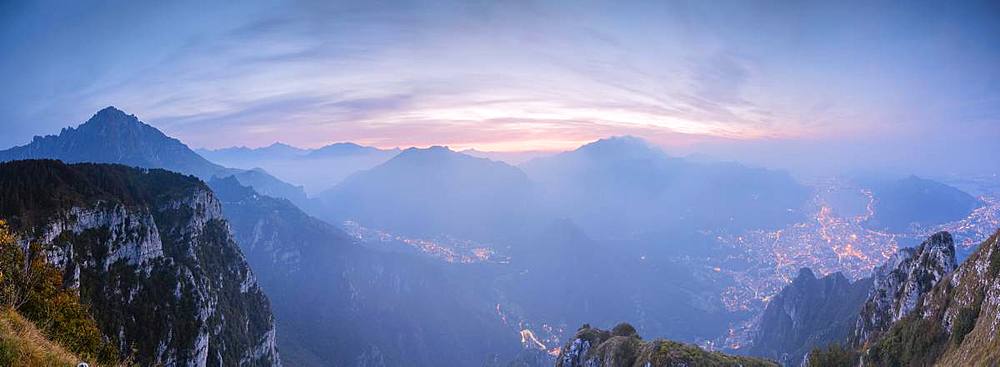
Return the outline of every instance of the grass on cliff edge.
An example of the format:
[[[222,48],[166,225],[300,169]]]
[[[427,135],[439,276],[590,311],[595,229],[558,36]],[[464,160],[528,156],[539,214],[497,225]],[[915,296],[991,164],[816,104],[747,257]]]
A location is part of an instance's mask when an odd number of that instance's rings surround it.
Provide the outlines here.
[[[76,366],[81,360],[56,343],[51,341],[31,322],[12,309],[0,310],[0,365],[13,367],[48,366]]]

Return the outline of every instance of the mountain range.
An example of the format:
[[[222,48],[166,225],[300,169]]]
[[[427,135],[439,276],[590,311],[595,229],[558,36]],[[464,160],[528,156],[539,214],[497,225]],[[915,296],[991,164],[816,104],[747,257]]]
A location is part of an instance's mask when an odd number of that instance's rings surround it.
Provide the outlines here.
[[[874,272],[871,277],[851,284],[836,273],[817,281],[807,269],[768,305],[748,354],[774,358],[789,366],[836,366],[846,363],[868,366],[927,366],[988,365],[1000,358],[1000,347],[995,328],[1000,319],[1000,304],[996,289],[997,277],[1000,273],[1000,230],[980,245],[961,265],[956,264],[954,242],[947,231],[934,234],[917,247],[902,249]],[[866,296],[858,297],[860,289],[864,289]],[[840,346],[826,349],[832,343]]]
[[[625,136],[603,139],[583,146],[575,150],[529,161],[520,166],[538,187],[549,206],[561,216],[572,218],[597,238],[618,237],[627,233],[634,237],[654,237],[670,231],[686,231],[777,227],[802,218],[801,210],[809,198],[809,189],[798,183],[784,172],[745,167],[734,163],[709,163],[673,157],[637,138]]]
[[[354,173],[372,168],[390,159],[399,153],[400,149],[381,149],[347,142],[330,144],[316,149],[300,148],[281,143],[275,143],[266,147],[256,148],[236,147],[210,150],[198,148],[197,153],[210,160],[227,166],[251,170],[255,168],[260,168],[274,174],[284,180],[302,185],[305,191],[310,194],[317,194],[332,187]]]
[[[285,198],[304,205],[305,194],[301,187],[297,187],[277,179],[262,170],[244,170],[227,168],[207,160],[190,149],[180,141],[164,134],[159,130],[114,107],[108,107],[99,111],[80,126],[63,128],[58,135],[37,136],[28,144],[0,151],[0,162],[27,159],[56,159],[69,163],[87,162],[124,164],[130,166],[148,168],[159,168],[192,175],[207,180],[213,177],[234,175],[244,183],[255,187],[258,191]]]
[[[531,223],[534,214],[532,186],[526,175],[517,168],[504,163],[457,153],[445,147],[433,147],[425,149],[410,148],[377,167],[354,174],[338,185],[319,196],[329,210],[328,219],[335,224],[347,220],[355,220],[368,226],[424,236],[445,234],[480,240],[495,239]]]
[[[870,227],[901,232],[906,230],[911,226],[927,226],[962,219],[970,212],[982,204],[978,199],[956,188],[934,181],[914,176],[899,179],[868,180],[866,186],[870,188],[877,199],[874,216],[865,224]]]
[[[23,239],[46,245],[46,257],[91,310],[102,335],[138,363],[174,365],[277,365],[419,366],[470,365],[654,366],[698,363],[770,365],[767,361],[710,353],[682,343],[641,340],[637,332],[689,342],[721,336],[750,313],[728,309],[719,296],[734,283],[731,275],[707,265],[705,257],[738,258],[746,254],[715,244],[716,235],[785,227],[803,221],[813,192],[786,173],[741,165],[673,157],[633,136],[603,139],[569,152],[534,158],[517,166],[440,147],[382,150],[344,142],[309,151],[282,144],[257,149],[239,148],[198,152],[120,110],[108,107],[79,126],[1,152],[0,177],[0,214]],[[994,237],[958,267],[951,235],[939,232],[915,248],[902,249],[869,278],[853,282],[836,273],[820,278],[806,269],[766,305],[750,348],[738,352],[790,364],[844,355],[876,365],[939,361],[974,363],[995,357],[990,323],[996,317]],[[892,184],[871,184],[876,206],[888,213],[864,223],[871,231],[930,225],[960,218],[982,203],[946,185],[911,177]],[[273,175],[261,162],[309,167],[315,197]],[[588,322],[608,326],[623,319],[634,323],[611,331],[573,326]],[[912,345],[932,349],[915,354]],[[833,342],[842,349],[820,350]]]

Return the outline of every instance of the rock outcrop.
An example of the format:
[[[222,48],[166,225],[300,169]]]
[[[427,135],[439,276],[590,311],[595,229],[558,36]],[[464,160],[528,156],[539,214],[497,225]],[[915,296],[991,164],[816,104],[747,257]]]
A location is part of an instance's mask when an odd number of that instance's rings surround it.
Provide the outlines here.
[[[667,340],[643,341],[631,325],[623,323],[609,331],[593,328],[586,324],[582,326],[568,343],[562,347],[556,361],[556,367],[654,367],[677,366],[740,366],[744,367],[765,366],[778,366],[774,362],[748,357],[731,356],[716,352],[709,352],[692,345],[688,345]]]
[[[993,366],[1000,360],[1000,290],[1000,231],[986,241],[955,271],[948,275],[919,301],[916,309],[891,327],[879,340],[870,342],[863,354],[865,365],[879,366],[886,365]]]
[[[274,324],[269,304],[231,235],[220,204],[206,185],[195,178],[161,170],[143,170],[118,165],[88,164],[67,165],[57,161],[30,160],[0,163],[0,216],[9,220],[25,241],[43,244],[50,263],[62,270],[65,286],[78,289],[83,303],[87,304],[104,335],[118,345],[121,354],[141,365],[192,366],[280,366],[275,340]]]
[[[951,344],[939,360],[940,365],[981,365],[989,361],[995,363],[1000,360],[1000,289],[1000,231],[987,240],[955,271],[924,297],[920,310],[920,317],[937,322],[948,335]]]
[[[873,275],[873,286],[862,309],[852,337],[852,344],[862,345],[878,336],[915,309],[920,298],[938,284],[945,276],[956,268],[955,248],[952,237],[948,232],[940,232],[931,236],[916,248],[901,249],[885,264],[876,269]]]
[[[869,277],[852,283],[839,272],[818,279],[809,268],[803,268],[793,282],[787,286],[769,302],[757,326],[752,345],[746,352],[748,355],[759,356],[773,359],[785,366],[798,366],[808,352],[817,347],[824,347],[832,343],[843,343],[852,332],[865,299],[873,283]]]

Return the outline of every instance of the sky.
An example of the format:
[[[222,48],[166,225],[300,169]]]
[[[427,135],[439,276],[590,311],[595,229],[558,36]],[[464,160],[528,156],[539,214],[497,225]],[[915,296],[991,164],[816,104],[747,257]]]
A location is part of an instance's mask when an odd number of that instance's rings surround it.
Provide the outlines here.
[[[677,154],[699,154],[789,169],[889,169],[901,171],[997,173],[1000,167],[1000,71],[1000,2],[841,1],[411,1],[114,1],[0,2],[0,80],[5,81],[0,97],[0,148],[17,145],[80,123],[104,106],[115,105],[194,147],[263,146],[278,141],[308,148],[346,140],[381,147],[444,145],[488,151],[563,151],[602,137],[627,134],[643,137]]]

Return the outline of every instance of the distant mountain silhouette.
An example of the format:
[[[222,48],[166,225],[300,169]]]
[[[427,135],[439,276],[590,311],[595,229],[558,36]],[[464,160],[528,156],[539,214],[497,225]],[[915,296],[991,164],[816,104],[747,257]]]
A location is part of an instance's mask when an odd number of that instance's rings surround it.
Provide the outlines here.
[[[196,152],[200,155],[215,162],[219,162],[234,161],[243,161],[269,159],[298,157],[309,153],[309,150],[296,147],[278,142],[276,142],[268,146],[257,148],[250,148],[242,146],[217,149],[197,149]]]
[[[533,159],[556,154],[555,152],[543,151],[484,151],[472,149],[461,150],[461,153],[475,157],[491,159],[492,160],[501,161],[513,165],[518,165]]]
[[[315,194],[332,187],[353,173],[371,168],[386,161],[399,153],[399,149],[382,149],[350,143],[335,143],[316,149],[304,149],[281,143],[275,143],[266,147],[256,148],[236,147],[212,150],[199,150],[200,154],[212,161],[226,166],[247,169],[262,168],[286,181],[301,185],[311,193]]]
[[[330,210],[329,218],[337,221],[351,219],[372,227],[391,229],[408,233],[424,235],[448,234],[462,236],[482,237],[511,230],[524,221],[530,204],[531,186],[523,172],[507,164],[457,153],[445,147],[436,146],[424,149],[410,148],[384,163],[369,170],[359,172],[319,196]]]
[[[191,175],[207,180],[213,177],[235,175],[243,182],[271,195],[280,196],[302,205],[305,195],[301,188],[293,186],[278,179],[261,170],[250,172],[224,167],[206,160],[180,141],[139,120],[135,115],[128,114],[114,107],[105,107],[81,125],[62,129],[58,135],[36,136],[31,143],[0,151],[0,161],[31,159],[57,159],[69,163],[85,162],[104,163],[115,163],[144,168],[159,168]]]
[[[809,196],[809,190],[784,172],[753,168],[733,163],[702,163],[671,157],[659,149],[638,138],[625,136],[603,139],[583,146],[573,151],[533,160],[520,166],[539,187],[547,201],[561,214],[571,218],[599,238],[611,232],[638,234],[673,229],[695,230],[704,229],[737,229],[774,227],[801,218],[800,211]]]
[[[347,142],[341,142],[327,145],[309,152],[307,156],[311,158],[330,157],[340,157],[356,155],[373,154],[389,154],[394,155],[399,153],[400,149],[383,149],[367,146],[363,146],[358,144]]]
[[[160,168],[194,175],[205,178],[222,173],[231,173],[226,168],[208,161],[189,149],[185,144],[164,134],[157,129],[140,121],[135,115],[130,115],[114,107],[108,107],[99,111],[84,123],[74,128],[70,127],[62,129],[59,135],[36,136],[31,143],[6,150],[0,152],[0,161],[47,158],[61,160],[68,163],[83,162],[116,163],[145,168]]]
[[[874,216],[867,224],[872,227],[900,232],[907,230],[910,225],[933,225],[961,219],[966,216],[973,210],[981,205],[980,201],[967,193],[951,186],[935,181],[914,176],[910,176],[902,179],[876,181],[869,184],[876,199]]]

